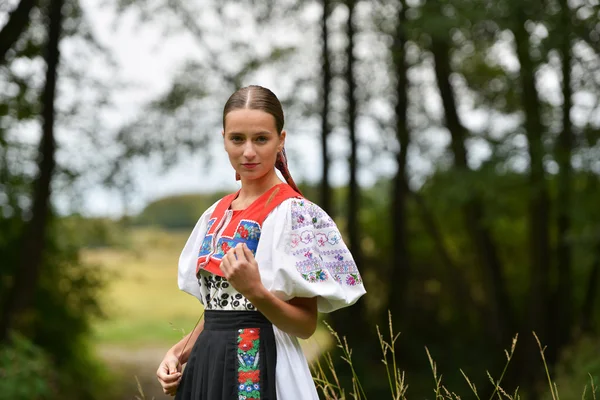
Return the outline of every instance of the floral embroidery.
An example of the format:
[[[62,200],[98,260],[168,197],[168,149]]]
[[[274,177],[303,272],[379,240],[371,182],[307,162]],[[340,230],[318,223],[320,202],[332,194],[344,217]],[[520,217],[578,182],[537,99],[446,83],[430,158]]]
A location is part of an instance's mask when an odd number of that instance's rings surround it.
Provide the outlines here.
[[[326,236],[328,236],[328,240],[329,244],[334,245],[338,244],[339,243],[341,239],[341,235],[336,231],[332,231]]]
[[[302,227],[309,226],[316,229],[322,229],[335,226],[335,222],[318,206],[313,203],[302,200],[293,200],[291,214],[292,212],[292,229],[296,230]]]
[[[232,248],[233,248],[240,243],[245,243],[254,255],[257,249],[260,236],[260,227],[257,222],[246,220],[241,220],[234,234],[233,238],[225,236],[220,237],[217,244],[217,248],[213,255],[213,257],[219,260]]]
[[[235,247],[236,243],[232,240],[228,240],[220,238],[218,246],[217,244],[217,253],[214,255],[218,257],[218,258],[222,258],[232,247]]]
[[[207,225],[207,232],[210,231],[211,228],[214,223],[215,223],[216,219],[217,218],[214,218],[210,219]]]
[[[202,243],[199,253],[198,257],[209,255],[212,251],[212,241],[213,235],[206,235]]]
[[[312,241],[315,236],[313,232],[308,230],[304,231],[300,235],[302,242],[307,244],[312,242]]]
[[[322,233],[319,233],[315,235],[315,237],[317,241],[318,246],[323,247],[328,241],[327,235],[326,235]]]
[[[290,243],[291,253],[296,259],[296,269],[306,281],[313,283],[324,282],[331,278],[340,285],[356,286],[362,283],[362,278],[350,253],[344,243],[340,233],[334,221],[318,206],[308,201],[294,200],[292,204],[292,232],[290,236]]]
[[[346,279],[346,283],[351,286],[354,286],[363,282],[359,274],[357,273],[355,274],[351,274],[347,275]]]
[[[292,234],[290,238],[291,247],[297,247],[297,246],[301,241],[300,236],[296,234]]]
[[[211,253],[212,251],[212,246],[213,234],[207,235],[209,234],[207,234],[203,240],[198,256],[198,257],[205,256]],[[212,226],[216,220],[216,218],[214,218],[208,221],[206,232],[208,233],[210,230]]]
[[[234,236],[234,239],[258,240],[260,236],[260,228],[256,222],[250,221],[242,220],[239,225]]]
[[[260,332],[259,328],[238,329],[238,337],[237,341],[238,347],[237,353],[238,357],[238,399],[243,400],[260,400],[260,377],[259,358]]]
[[[306,274],[302,274],[303,278],[308,281],[311,282],[323,281],[327,280],[328,277],[326,272],[324,271],[326,270],[318,269],[320,270],[310,272]]]

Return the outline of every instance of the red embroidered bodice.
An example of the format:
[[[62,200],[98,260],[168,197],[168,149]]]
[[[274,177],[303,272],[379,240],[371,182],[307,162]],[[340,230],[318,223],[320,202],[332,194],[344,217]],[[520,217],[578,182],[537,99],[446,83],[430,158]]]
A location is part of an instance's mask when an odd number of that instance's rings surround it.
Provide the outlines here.
[[[219,276],[224,276],[219,267],[222,258],[230,248],[234,247],[239,243],[245,243],[254,255],[258,246],[263,222],[272,210],[284,201],[290,198],[303,198],[286,183],[281,183],[268,190],[244,210],[230,210],[231,203],[238,196],[239,191],[226,196],[221,199],[212,213],[208,225],[206,234],[199,251],[196,270],[196,275],[203,269]]]

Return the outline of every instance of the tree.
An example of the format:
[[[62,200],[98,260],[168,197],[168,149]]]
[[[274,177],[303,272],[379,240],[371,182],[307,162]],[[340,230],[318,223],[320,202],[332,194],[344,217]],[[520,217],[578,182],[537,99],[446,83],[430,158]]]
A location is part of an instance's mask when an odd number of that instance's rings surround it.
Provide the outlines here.
[[[398,12],[397,21],[395,25],[394,39],[391,58],[396,82],[395,129],[395,134],[400,148],[396,156],[397,170],[394,179],[391,207],[391,212],[394,222],[393,240],[397,247],[393,256],[391,278],[396,287],[390,293],[389,303],[390,307],[404,314],[407,289],[409,285],[411,265],[407,214],[408,210],[407,203],[410,193],[408,181],[408,151],[411,141],[408,117],[408,94],[409,90],[408,71],[405,48],[407,44],[407,3],[403,0],[397,4]]]
[[[329,171],[330,161],[328,141],[330,130],[329,114],[330,108],[330,91],[332,75],[331,70],[331,65],[329,57],[329,47],[328,49],[329,37],[328,20],[330,13],[331,5],[329,0],[322,0],[322,6],[321,28],[322,50],[322,73],[323,77],[322,86],[321,134],[322,173],[320,199],[320,205],[327,213],[333,217],[333,211],[331,199],[331,189],[329,181]]]
[[[27,321],[41,271],[41,266],[50,209],[50,187],[55,165],[55,104],[57,80],[57,70],[59,62],[59,45],[62,27],[64,0],[52,0],[49,7],[47,48],[45,53],[46,73],[45,85],[41,101],[42,105],[43,132],[40,145],[38,166],[39,170],[35,185],[31,220],[28,223],[22,241],[22,248],[19,259],[20,265],[16,272],[14,283],[8,292],[2,311],[2,316],[0,320],[0,342],[6,339],[9,331],[18,327],[22,328],[32,322]]]
[[[503,270],[493,237],[483,221],[485,217],[483,204],[479,194],[475,192],[468,194],[462,209],[466,228],[469,233],[474,250],[478,257],[479,264],[484,272],[486,285],[489,289],[491,298],[490,311],[492,316],[489,328],[489,334],[493,336],[499,346],[508,341],[513,330],[512,311]],[[432,39],[432,50],[435,62],[435,72],[440,95],[442,99],[446,126],[451,136],[451,147],[454,158],[454,171],[468,180],[470,169],[467,162],[467,148],[465,143],[468,136],[468,132],[461,122],[458,115],[455,97],[450,81],[451,70],[450,61],[451,51],[446,39],[442,39],[435,33]]]
[[[29,22],[30,11],[37,5],[37,0],[20,0],[20,1],[16,8],[9,14],[9,18],[7,22],[0,32],[0,66],[5,63],[6,55],[8,52],[18,40],[26,29]]]

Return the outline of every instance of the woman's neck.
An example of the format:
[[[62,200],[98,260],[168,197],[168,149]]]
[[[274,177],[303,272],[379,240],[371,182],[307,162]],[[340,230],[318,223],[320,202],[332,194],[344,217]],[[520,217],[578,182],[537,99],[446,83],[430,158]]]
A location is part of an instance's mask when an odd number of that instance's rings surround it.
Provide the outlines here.
[[[242,183],[239,195],[234,201],[237,209],[239,207],[244,208],[274,186],[282,182],[273,170],[272,172],[259,179],[250,180],[246,180],[242,178],[241,183]]]

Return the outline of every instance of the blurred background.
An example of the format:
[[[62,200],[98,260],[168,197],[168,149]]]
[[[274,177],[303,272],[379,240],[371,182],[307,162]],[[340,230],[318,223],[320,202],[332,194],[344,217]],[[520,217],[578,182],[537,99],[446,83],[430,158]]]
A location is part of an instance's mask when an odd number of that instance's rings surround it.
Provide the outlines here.
[[[489,398],[499,377],[507,397],[516,393],[528,400],[557,398],[572,399],[600,397],[600,20],[599,0],[278,0],[0,0],[0,399],[164,399],[154,373],[166,350],[194,327],[202,311],[198,301],[176,289],[177,258],[199,215],[219,197],[238,188],[220,140],[222,108],[229,95],[242,85],[259,84],[273,89],[285,106],[290,170],[306,196],[336,219],[361,271],[368,293],[353,307],[320,317],[349,341],[354,368],[368,399],[392,399],[377,328],[389,342],[388,310],[394,322],[396,366],[405,373],[408,399],[442,399],[435,389],[439,385],[463,398]],[[323,323],[313,338],[302,343],[312,363],[330,353],[349,399],[351,372]]]

